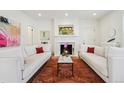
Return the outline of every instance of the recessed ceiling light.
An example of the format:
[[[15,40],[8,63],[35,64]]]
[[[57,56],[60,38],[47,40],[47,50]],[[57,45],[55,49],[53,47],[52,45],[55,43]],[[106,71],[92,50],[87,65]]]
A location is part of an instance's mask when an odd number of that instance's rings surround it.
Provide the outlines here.
[[[65,13],[65,16],[68,16],[68,13]]]
[[[43,15],[40,13],[38,13],[39,18],[41,16]]]
[[[95,14],[97,13],[93,13],[93,16],[97,15]]]

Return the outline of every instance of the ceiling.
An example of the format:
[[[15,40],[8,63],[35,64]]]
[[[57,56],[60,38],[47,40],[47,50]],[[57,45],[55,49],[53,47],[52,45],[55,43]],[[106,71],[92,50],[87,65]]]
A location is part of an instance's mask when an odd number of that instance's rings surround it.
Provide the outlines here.
[[[47,19],[62,18],[72,18],[87,19],[99,19],[103,17],[105,15],[113,11],[107,10],[23,10],[22,12],[36,20],[37,19],[38,20],[43,19]],[[38,13],[42,14],[40,15],[42,16],[38,16]],[[69,16],[65,16],[65,13],[69,14],[67,15]],[[93,15],[93,13],[96,13],[96,15]]]

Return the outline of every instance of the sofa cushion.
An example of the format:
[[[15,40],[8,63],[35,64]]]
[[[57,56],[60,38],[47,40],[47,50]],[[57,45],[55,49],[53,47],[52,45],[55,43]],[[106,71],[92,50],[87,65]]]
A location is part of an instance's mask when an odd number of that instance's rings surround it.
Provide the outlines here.
[[[31,64],[33,62],[40,60],[43,56],[45,54],[42,53],[40,54],[36,54],[29,56],[24,59],[25,60],[25,64]]]
[[[24,49],[27,55],[28,56],[32,56],[30,55],[36,54],[36,51],[34,46],[25,46],[25,48]]]
[[[51,50],[51,44],[41,44],[40,47],[44,47],[43,48],[45,52],[50,52]]]
[[[106,58],[95,54],[89,53],[82,53],[81,56],[88,62],[85,62],[92,66],[98,71],[105,76],[109,75],[107,73],[107,59]]]
[[[105,49],[103,47],[95,46],[95,48],[94,53],[100,56],[106,57],[105,56]]]
[[[26,58],[25,59],[25,69],[23,75],[24,80],[25,78],[32,74],[32,72],[40,68],[38,68],[38,67],[43,65],[46,61],[44,60],[48,60],[48,59],[51,55],[51,53],[49,52],[44,52],[46,53],[35,54]]]

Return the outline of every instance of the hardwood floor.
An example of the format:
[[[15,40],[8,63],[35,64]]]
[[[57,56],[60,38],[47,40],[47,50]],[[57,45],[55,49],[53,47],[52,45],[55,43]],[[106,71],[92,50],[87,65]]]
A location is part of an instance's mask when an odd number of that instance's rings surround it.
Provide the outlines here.
[[[90,67],[82,60],[77,57],[72,57],[72,59],[74,63],[74,76],[72,76],[71,65],[67,64],[64,64],[60,65],[60,70],[58,76],[57,73],[57,65],[58,57],[52,57],[39,71],[37,75],[33,78],[31,82],[34,83],[104,83],[104,82]]]

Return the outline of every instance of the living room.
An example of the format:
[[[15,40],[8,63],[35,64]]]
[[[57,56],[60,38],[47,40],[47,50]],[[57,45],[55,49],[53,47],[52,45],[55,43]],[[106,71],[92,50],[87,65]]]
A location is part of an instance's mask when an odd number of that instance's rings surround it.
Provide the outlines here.
[[[12,83],[16,82],[16,83],[20,82],[45,83],[88,83],[97,83],[110,82],[108,83],[117,82],[124,82],[124,75],[122,74],[123,66],[123,58],[124,58],[123,54],[124,48],[120,48],[124,46],[123,33],[124,35],[123,28],[123,19],[124,11],[118,10],[0,10],[1,18],[0,33],[1,35],[0,50],[0,82]],[[3,37],[2,33],[11,33],[11,38],[15,37],[14,38],[16,41],[11,41],[12,39],[8,39],[7,38],[8,42],[2,41],[4,37]],[[12,28],[11,26],[17,26]],[[74,66],[69,65],[70,63]],[[64,62],[62,60],[65,58]],[[99,60],[101,62],[99,65]],[[11,75],[7,74],[10,73]]]

